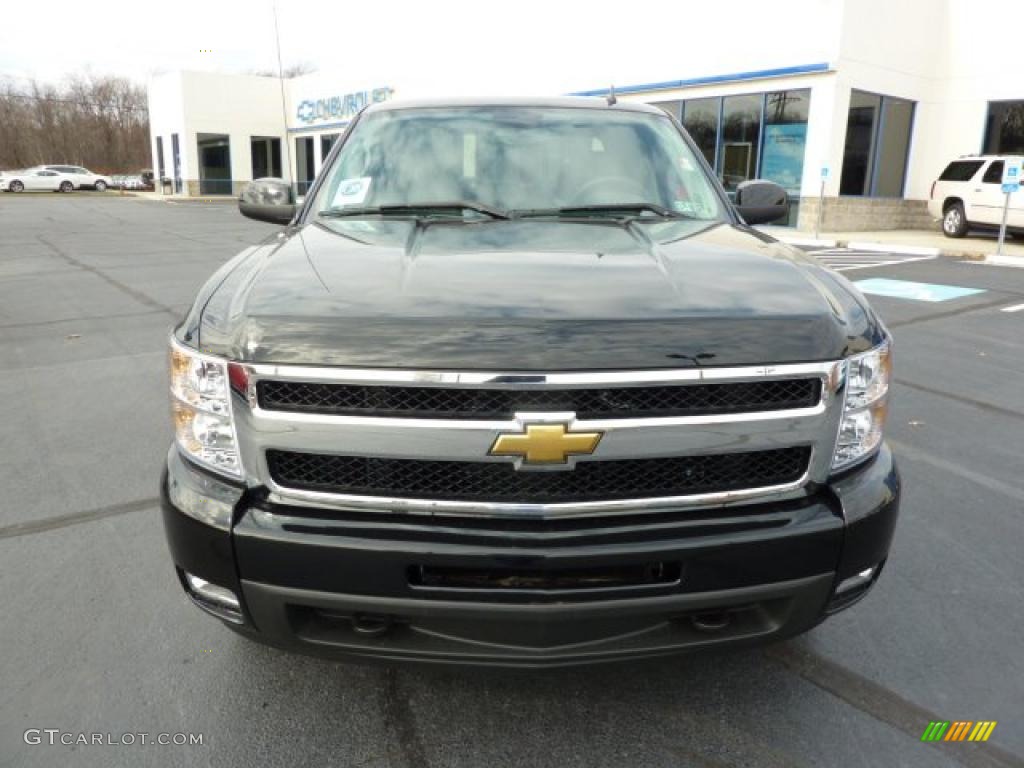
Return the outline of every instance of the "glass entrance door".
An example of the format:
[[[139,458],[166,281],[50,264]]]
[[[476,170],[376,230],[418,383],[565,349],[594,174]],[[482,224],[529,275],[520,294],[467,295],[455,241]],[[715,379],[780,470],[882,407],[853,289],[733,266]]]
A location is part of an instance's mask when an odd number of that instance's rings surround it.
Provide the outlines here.
[[[305,195],[315,177],[314,141],[312,137],[300,137],[295,140],[296,155],[296,193],[300,196]]]

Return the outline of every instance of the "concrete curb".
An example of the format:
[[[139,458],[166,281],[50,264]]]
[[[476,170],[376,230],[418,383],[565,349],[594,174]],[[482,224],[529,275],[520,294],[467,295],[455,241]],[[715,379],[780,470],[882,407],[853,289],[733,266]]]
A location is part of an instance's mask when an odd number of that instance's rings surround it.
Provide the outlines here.
[[[1009,267],[1024,268],[1024,257],[1020,256],[1006,256],[989,255],[982,260],[977,261],[980,263]]]
[[[848,248],[855,251],[880,252],[925,257],[939,257],[990,264],[999,264],[1005,266],[1019,266],[1024,264],[1024,256],[1009,256],[997,257],[984,251],[951,249],[880,242],[839,239],[822,239],[791,237],[782,237],[781,241],[794,246],[830,248]]]
[[[237,203],[237,198],[233,196],[203,197],[195,197],[162,195],[151,193],[141,193],[136,195],[139,199],[170,204],[222,204]]]
[[[191,197],[187,198],[177,198],[164,200],[164,202],[171,204],[237,204],[237,198],[214,198]]]

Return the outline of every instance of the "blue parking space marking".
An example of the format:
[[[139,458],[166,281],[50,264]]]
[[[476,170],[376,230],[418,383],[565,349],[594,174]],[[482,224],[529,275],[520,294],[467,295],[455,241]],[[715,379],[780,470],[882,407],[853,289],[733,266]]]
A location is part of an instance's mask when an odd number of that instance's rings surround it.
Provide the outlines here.
[[[951,285],[934,284],[882,278],[873,278],[858,281],[854,284],[865,294],[929,302],[941,302],[977,294],[984,293],[984,290]]]

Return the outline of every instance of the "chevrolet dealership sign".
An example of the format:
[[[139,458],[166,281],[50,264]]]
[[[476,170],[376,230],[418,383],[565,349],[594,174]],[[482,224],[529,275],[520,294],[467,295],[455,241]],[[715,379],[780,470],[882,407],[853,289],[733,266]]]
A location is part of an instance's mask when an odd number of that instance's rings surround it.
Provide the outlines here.
[[[350,119],[369,104],[385,101],[390,98],[394,91],[390,86],[313,100],[304,100],[298,103],[296,114],[296,119],[303,124],[312,124],[317,122],[346,120]]]

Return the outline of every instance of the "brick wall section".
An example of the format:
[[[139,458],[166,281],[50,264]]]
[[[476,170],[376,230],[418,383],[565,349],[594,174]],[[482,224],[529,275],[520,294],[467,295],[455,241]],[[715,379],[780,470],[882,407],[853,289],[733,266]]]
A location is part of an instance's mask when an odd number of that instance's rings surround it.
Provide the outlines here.
[[[836,198],[825,198],[821,232],[870,231],[904,229],[936,230],[938,226],[928,213],[926,201],[891,198],[840,197]],[[814,232],[818,212],[818,198],[801,197],[797,229],[803,232]]]

